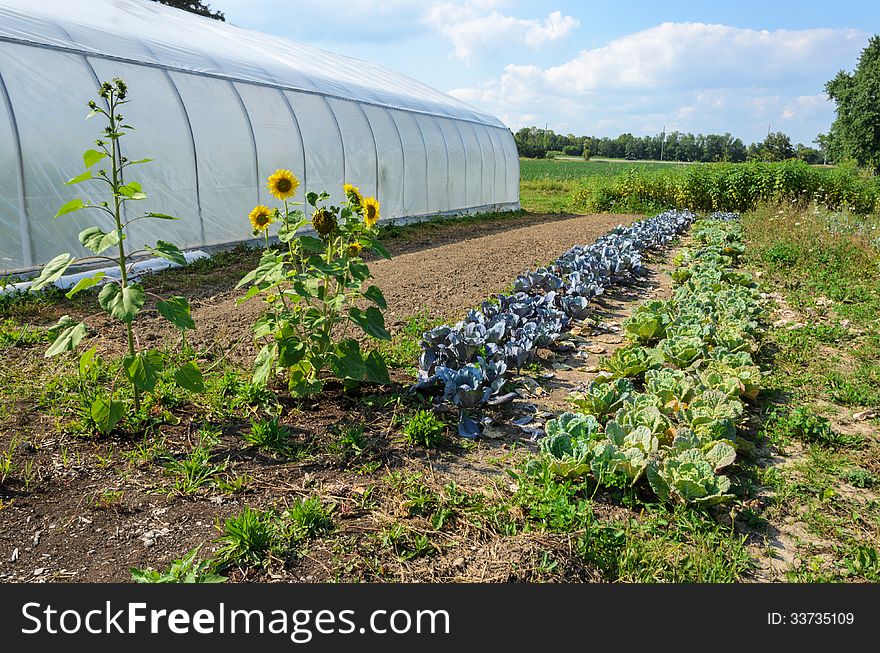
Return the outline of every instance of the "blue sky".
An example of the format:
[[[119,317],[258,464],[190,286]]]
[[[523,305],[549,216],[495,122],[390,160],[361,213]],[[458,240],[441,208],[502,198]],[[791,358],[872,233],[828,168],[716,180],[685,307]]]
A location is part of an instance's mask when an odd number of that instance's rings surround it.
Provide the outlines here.
[[[880,3],[869,1],[806,2],[741,0],[737,2],[656,1],[638,2],[623,0],[527,2],[512,0],[327,0],[294,4],[286,0],[212,0],[212,6],[225,12],[229,23],[274,34],[377,63],[395,69],[500,117],[510,128],[546,124],[557,132],[614,136],[626,131],[639,135],[659,133],[661,129],[708,133],[729,131],[747,143],[763,139],[768,129],[786,131],[794,142],[810,143],[818,133],[826,131],[834,116],[833,106],[824,95],[823,84],[841,69],[852,70],[869,37],[880,32]]]

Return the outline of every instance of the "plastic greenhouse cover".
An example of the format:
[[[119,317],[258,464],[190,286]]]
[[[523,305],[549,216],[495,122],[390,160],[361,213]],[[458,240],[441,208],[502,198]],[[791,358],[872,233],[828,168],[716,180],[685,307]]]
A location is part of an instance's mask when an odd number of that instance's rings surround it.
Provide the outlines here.
[[[92,0],[76,2],[69,0],[0,0],[0,38],[67,49],[86,54],[92,53],[171,68],[316,92],[327,95],[504,127],[498,119],[402,74],[395,73],[380,66],[284,39],[200,17],[147,0]]]
[[[119,75],[128,83],[133,101],[125,108],[126,121],[138,127],[122,141],[123,153],[154,159],[157,163],[138,167],[137,177],[149,195],[136,209],[171,214],[182,219],[161,225],[162,237],[186,247],[240,242],[252,237],[245,215],[255,203],[272,204],[263,180],[277,168],[291,168],[302,180],[295,201],[303,202],[308,191],[329,191],[333,202],[342,201],[342,183],[352,183],[381,200],[383,219],[519,207],[519,161],[511,132],[495,118],[416,81],[379,66],[194,15],[145,0],[0,0],[0,272],[33,268],[64,251],[85,256],[76,234],[93,223],[93,216],[75,212],[56,222],[52,217],[62,204],[77,197],[93,202],[103,200],[96,185],[65,186],[63,182],[81,173],[81,152],[93,142],[100,126],[85,120],[86,102],[96,97],[99,82]],[[135,249],[156,241],[156,225],[144,220],[133,224],[128,238]]]

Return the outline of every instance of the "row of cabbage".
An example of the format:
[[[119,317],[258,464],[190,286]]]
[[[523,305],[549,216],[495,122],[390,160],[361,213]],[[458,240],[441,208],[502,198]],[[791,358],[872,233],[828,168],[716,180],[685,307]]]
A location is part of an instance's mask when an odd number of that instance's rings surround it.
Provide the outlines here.
[[[646,477],[650,487],[661,500],[709,505],[730,499],[731,481],[720,472],[734,462],[738,449],[749,445],[736,434],[744,412],[744,402],[756,399],[762,375],[752,358],[760,332],[761,299],[751,276],[734,268],[743,251],[741,225],[734,214],[715,214],[694,224],[694,245],[683,249],[675,256],[674,293],[670,300],[644,302],[623,325],[631,342],[603,361],[604,372],[582,392],[571,396],[577,412],[568,412],[546,424],[546,436],[540,443],[543,461],[554,473],[568,478],[591,475],[603,486],[629,487]]]
[[[444,325],[423,333],[416,390],[439,391],[439,401],[451,403],[459,409],[459,435],[472,438],[479,434],[480,426],[467,412],[481,404],[500,404],[513,398],[516,394],[505,391],[511,374],[533,361],[538,347],[550,347],[572,322],[588,318],[590,301],[616,283],[643,273],[642,253],[665,244],[688,228],[696,217],[690,211],[668,211],[653,217],[616,228],[590,245],[573,247],[551,264],[519,277],[515,280],[513,294],[500,294],[467,313],[466,319],[452,326]]]

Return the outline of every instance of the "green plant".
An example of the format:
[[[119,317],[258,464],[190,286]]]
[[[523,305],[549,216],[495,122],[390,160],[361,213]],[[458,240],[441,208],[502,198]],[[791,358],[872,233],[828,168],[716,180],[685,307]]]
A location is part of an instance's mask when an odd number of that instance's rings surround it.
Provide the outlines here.
[[[132,223],[145,219],[176,220],[171,216],[151,211],[129,219],[124,208],[129,203],[147,199],[141,184],[135,181],[125,181],[128,167],[148,163],[151,159],[131,160],[121,154],[120,140],[132,127],[126,123],[118,110],[129,101],[127,85],[117,77],[112,82],[102,82],[100,91],[101,105],[91,100],[89,117],[101,114],[107,121],[103,136],[94,142],[98,148],[86,150],[82,156],[86,171],[65,183],[72,185],[88,181],[97,181],[107,185],[111,200],[94,204],[76,198],[60,207],[55,217],[60,217],[77,211],[91,209],[103,214],[109,219],[111,228],[108,232],[95,225],[80,232],[79,240],[94,256],[77,259],[68,253],[60,254],[44,266],[30,289],[37,291],[58,280],[72,264],[106,261],[118,270],[118,279],[102,271],[80,280],[67,294],[68,299],[81,291],[103,283],[97,302],[110,316],[123,324],[126,332],[128,353],[123,362],[123,370],[133,389],[134,412],[141,411],[141,392],[152,392],[165,365],[163,356],[156,350],[138,351],[132,324],[148,297],[144,287],[131,279],[131,268],[138,256],[149,253],[181,265],[187,264],[184,255],[176,245],[159,239],[155,246],[128,252],[125,242]],[[49,333],[54,340],[45,355],[50,357],[75,349],[87,333],[86,324],[64,315]],[[103,393],[93,400],[91,411],[96,425],[102,433],[107,433],[123,418],[124,404]],[[164,299],[157,297],[156,308],[160,314],[182,332],[195,327],[187,300],[179,295]],[[202,375],[194,361],[188,361],[175,371],[174,380],[182,387],[197,392],[204,390]],[[109,160],[109,169],[100,168],[96,177],[92,168],[105,160]]]
[[[313,538],[332,529],[333,525],[330,511],[316,496],[302,500],[298,500],[280,514],[275,510],[260,511],[246,507],[240,514],[226,519],[222,536],[218,540],[220,547],[217,553],[217,558],[221,565],[237,564],[243,566],[267,566],[271,560],[288,554],[293,546]]]
[[[263,345],[255,360],[254,383],[263,385],[279,370],[286,371],[289,390],[294,397],[320,393],[324,383],[322,374],[326,368],[348,385],[361,382],[390,383],[385,363],[378,351],[362,352],[358,340],[346,337],[349,326],[356,325],[372,338],[390,340],[381,310],[387,307],[381,289],[371,284],[365,291],[363,287],[371,275],[361,256],[367,249],[389,258],[389,254],[376,238],[376,227],[379,217],[379,203],[372,197],[364,198],[356,187],[345,185],[345,206],[324,206],[329,194],[309,192],[306,200],[313,210],[311,223],[319,237],[296,234],[308,223],[302,211],[291,209],[289,200],[300,183],[290,171],[278,170],[269,180],[270,191],[284,204],[281,210],[260,205],[250,213],[255,232],[266,233],[267,245],[257,268],[243,277],[237,287],[250,286],[241,302],[261,294],[267,309],[254,325],[255,339]],[[282,244],[280,252],[268,248],[268,228],[275,221],[281,222],[278,237]],[[364,310],[357,305],[361,299],[374,304]]]
[[[152,568],[140,569],[133,567],[129,569],[133,580],[138,583],[186,583],[190,584],[213,583],[221,583],[226,581],[226,577],[214,573],[215,563],[212,559],[200,561],[195,561],[201,547],[196,547],[185,554],[183,558],[174,560],[167,571],[161,572]]]
[[[848,573],[853,576],[860,577],[873,582],[880,581],[880,554],[877,549],[871,546],[859,544],[856,548],[855,552],[849,557],[845,561]]]
[[[92,501],[92,507],[99,509],[117,509],[121,507],[124,496],[124,491],[117,489],[107,488],[99,492],[96,492]]]
[[[48,335],[45,331],[33,327],[27,324],[20,325],[14,318],[8,318],[0,322],[0,348],[31,345],[48,340]]]
[[[278,417],[268,420],[251,421],[251,431],[241,434],[244,440],[267,452],[280,456],[287,456],[296,451],[296,444],[291,438],[289,430],[285,427],[279,424]]]
[[[403,435],[407,442],[411,444],[430,448],[439,446],[443,442],[446,429],[446,424],[436,418],[432,410],[418,410],[408,420],[403,429]]]
[[[669,500],[706,505],[711,505],[729,500],[733,495],[729,493],[731,485],[729,478],[716,474],[719,470],[733,462],[735,458],[735,451],[731,445],[720,441],[707,447],[698,447],[694,441],[683,441],[660,461],[647,466],[647,477],[652,488],[659,498],[665,501]]]
[[[861,443],[861,439],[856,436],[851,436],[835,432],[832,428],[829,420],[814,413],[806,406],[799,406],[789,411],[776,410],[770,414],[765,427],[779,437],[796,439],[801,441],[829,446],[849,446]]]
[[[594,416],[598,419],[602,419],[614,413],[630,395],[634,390],[632,382],[625,378],[619,378],[612,381],[592,381],[584,392],[574,394],[570,397],[571,403],[583,412]]]
[[[0,484],[3,484],[9,476],[16,468],[13,458],[19,442],[16,436],[13,436],[10,440],[6,448],[0,451]]]
[[[842,477],[845,481],[856,487],[866,489],[874,487],[878,484],[878,480],[876,476],[866,469],[859,467],[854,467],[854,468],[847,470]]]
[[[638,307],[631,317],[624,321],[623,326],[629,337],[641,343],[649,343],[665,336],[666,329],[672,322],[670,307],[665,301],[655,300],[643,304]]]
[[[337,439],[330,445],[329,450],[345,459],[356,456],[365,450],[367,443],[364,433],[364,424],[355,424],[335,432]]]
[[[396,556],[402,560],[409,560],[434,553],[435,549],[427,535],[413,531],[400,522],[396,522],[382,529],[378,534],[378,539],[381,545],[393,550]]]
[[[210,448],[204,444],[200,444],[187,455],[180,458],[168,456],[167,461],[164,465],[165,471],[174,477],[173,490],[181,494],[192,494],[205,487],[214,486],[218,481],[220,475],[224,473],[228,466],[228,459],[220,463],[211,462],[212,454]]]
[[[647,370],[659,367],[662,361],[654,351],[637,345],[628,345],[616,349],[613,354],[602,361],[602,368],[612,373],[613,378],[641,378]]]
[[[276,522],[275,512],[269,511],[258,511],[247,506],[240,514],[226,519],[222,536],[218,540],[220,546],[216,554],[221,566],[233,563],[241,565],[259,565],[267,563],[271,554],[278,549]]]
[[[333,522],[330,509],[322,503],[318,496],[296,501],[282,513],[282,521],[285,525],[285,531],[289,539],[295,542],[314,538],[333,529]]]

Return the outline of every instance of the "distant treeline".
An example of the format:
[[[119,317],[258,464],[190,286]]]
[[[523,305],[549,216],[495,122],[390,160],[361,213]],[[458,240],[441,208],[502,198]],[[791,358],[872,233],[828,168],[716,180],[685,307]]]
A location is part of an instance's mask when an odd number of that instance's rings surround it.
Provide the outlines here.
[[[778,161],[798,159],[810,164],[830,163],[823,151],[803,144],[792,145],[790,138],[782,132],[770,133],[764,141],[746,146],[742,140],[728,133],[703,135],[674,131],[664,134],[640,137],[626,132],[615,138],[588,136],[563,135],[533,126],[520,129],[514,136],[520,156],[534,158],[548,158],[560,154],[580,157],[633,158],[639,160],[662,160],[686,162],[711,162]]]

